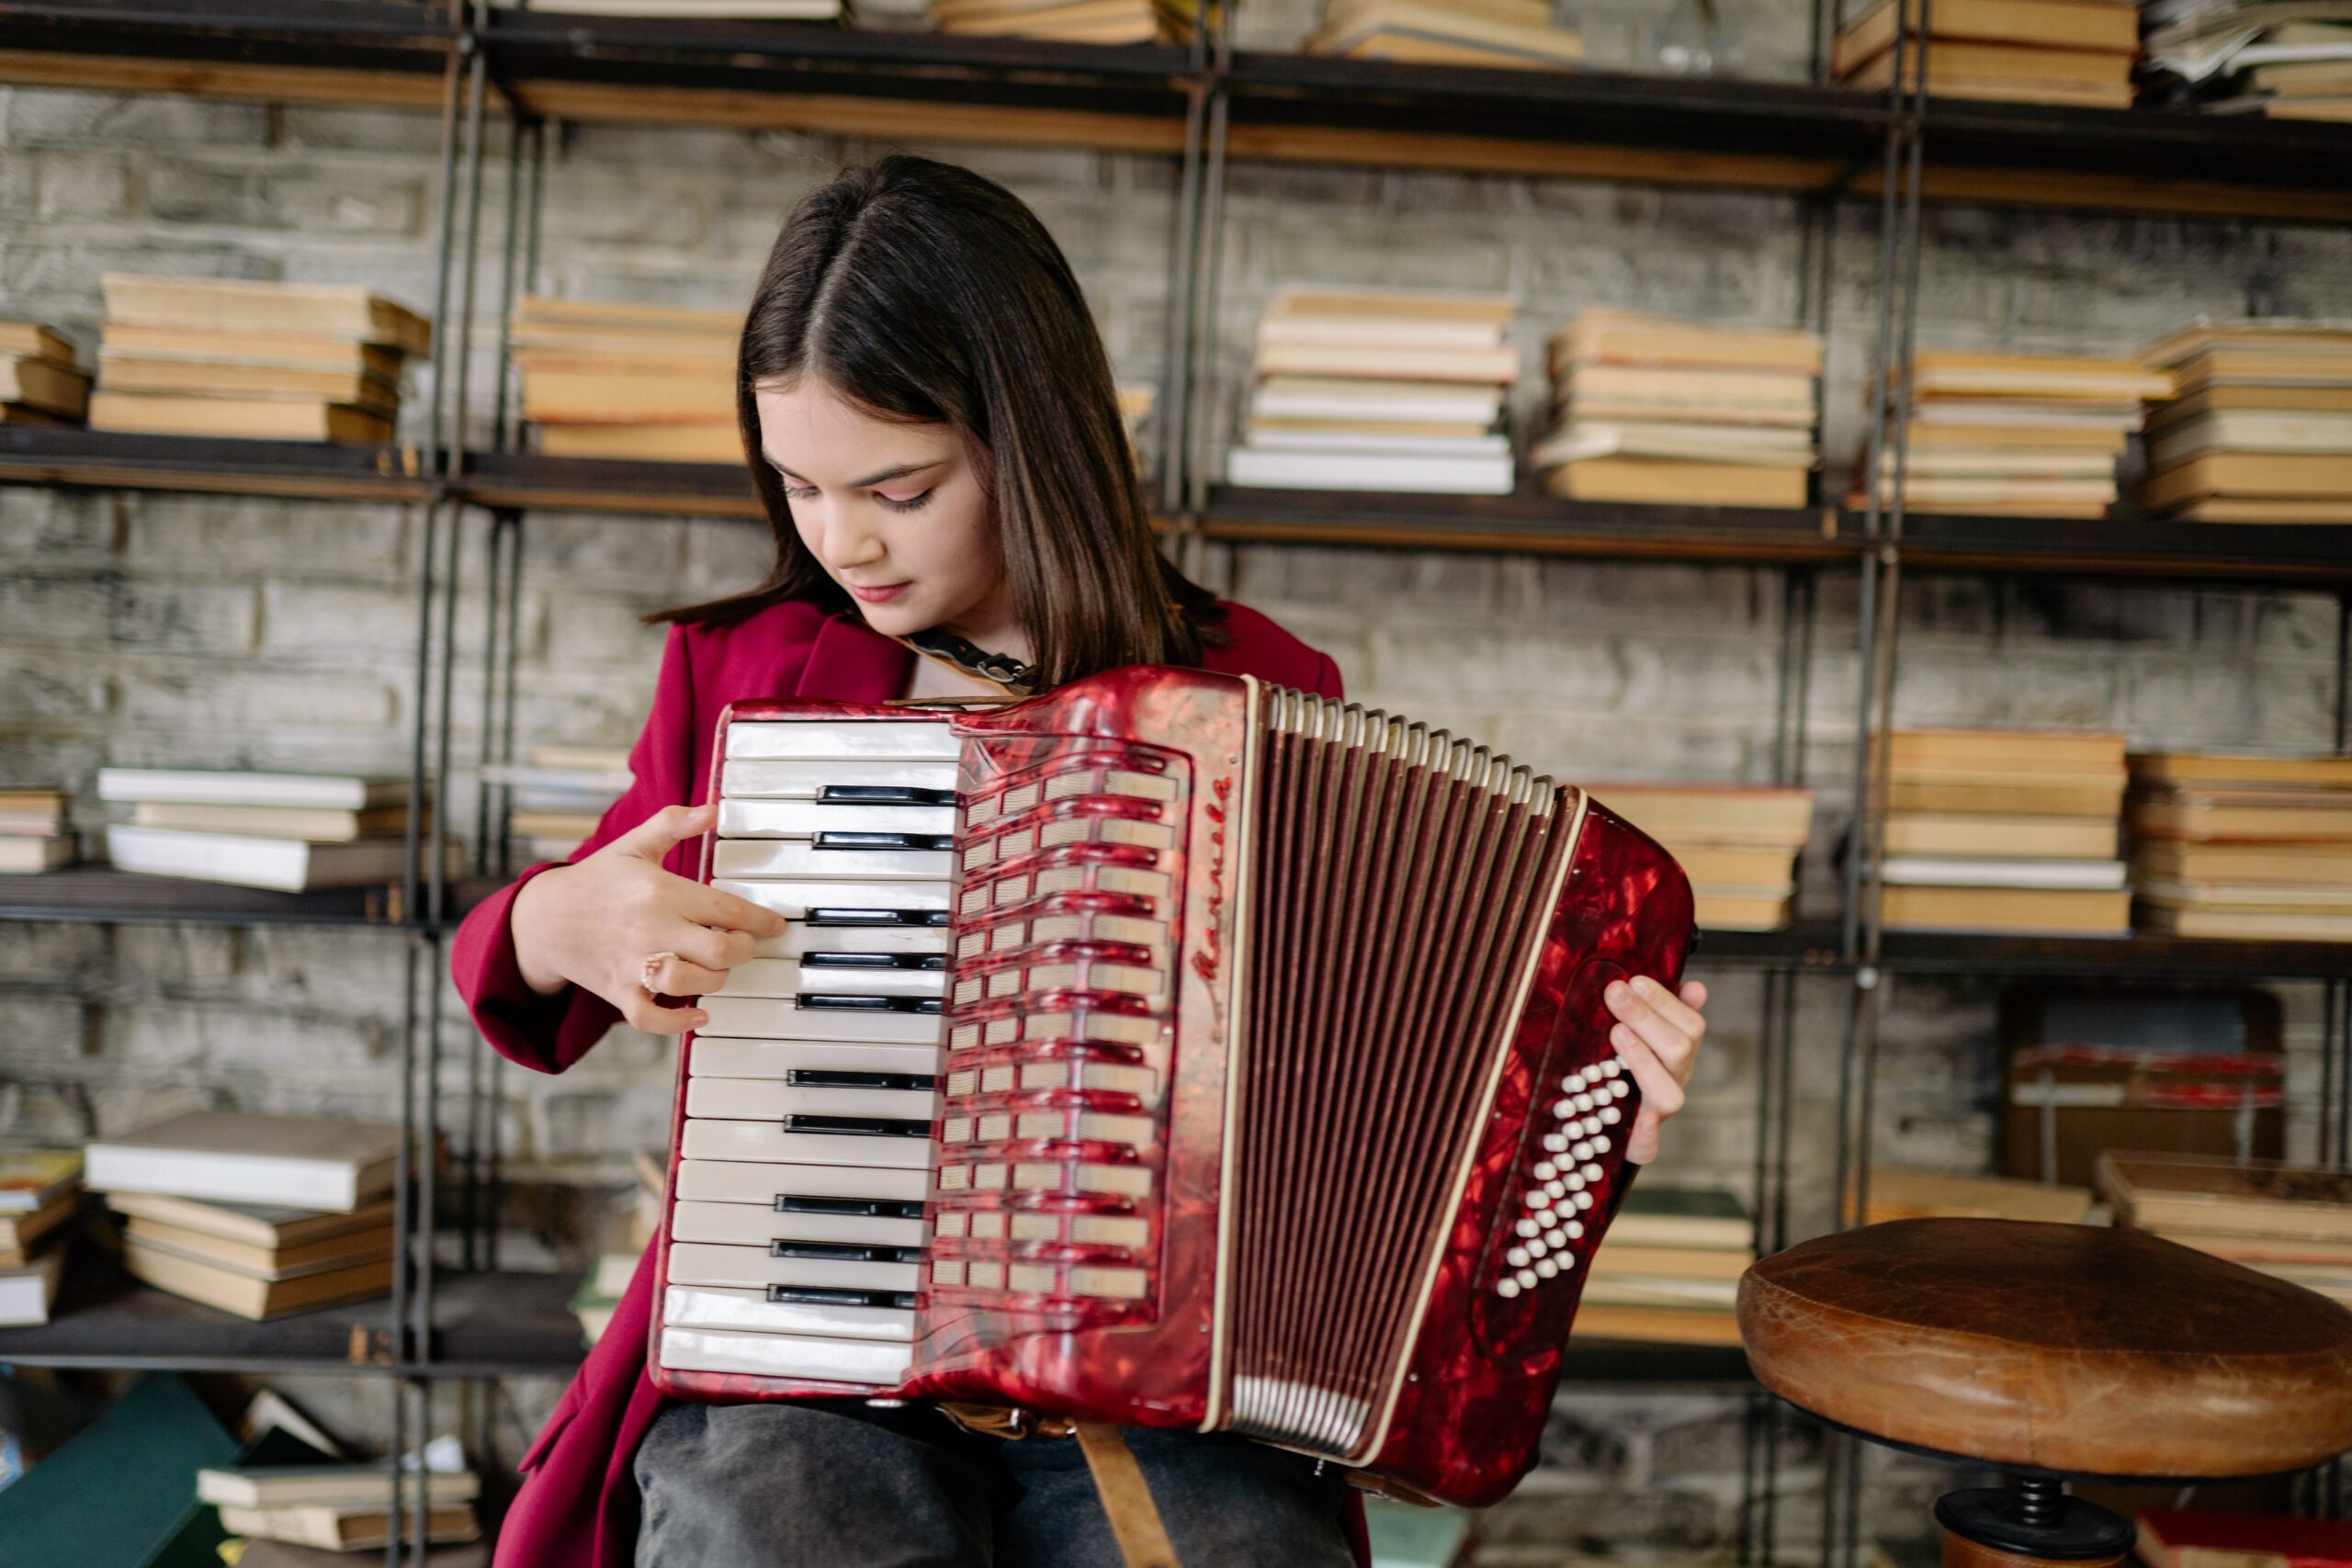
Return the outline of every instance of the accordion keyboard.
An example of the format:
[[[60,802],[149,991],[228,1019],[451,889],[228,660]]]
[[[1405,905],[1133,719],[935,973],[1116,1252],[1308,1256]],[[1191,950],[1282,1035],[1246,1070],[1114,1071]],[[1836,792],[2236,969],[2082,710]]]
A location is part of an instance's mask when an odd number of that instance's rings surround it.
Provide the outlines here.
[[[672,1369],[865,1383],[895,1382],[910,1367],[916,1297],[927,1255],[923,1217],[939,1116],[959,743],[945,721],[735,723],[727,728],[711,885],[786,916],[789,924],[700,1003],[709,1019],[692,1043],[662,1309],[662,1364]]]

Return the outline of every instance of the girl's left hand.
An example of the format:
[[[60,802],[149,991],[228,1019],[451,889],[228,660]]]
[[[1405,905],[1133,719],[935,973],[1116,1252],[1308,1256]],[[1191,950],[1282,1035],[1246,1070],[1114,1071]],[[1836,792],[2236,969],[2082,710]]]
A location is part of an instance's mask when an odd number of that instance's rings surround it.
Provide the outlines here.
[[[1611,1032],[1611,1043],[1633,1074],[1642,1095],[1641,1108],[1626,1146],[1626,1156],[1633,1164],[1646,1164],[1657,1156],[1659,1125],[1681,1109],[1706,1025],[1701,1013],[1709,994],[1702,982],[1685,982],[1678,998],[1648,976],[1611,983],[1603,997],[1619,1021]]]

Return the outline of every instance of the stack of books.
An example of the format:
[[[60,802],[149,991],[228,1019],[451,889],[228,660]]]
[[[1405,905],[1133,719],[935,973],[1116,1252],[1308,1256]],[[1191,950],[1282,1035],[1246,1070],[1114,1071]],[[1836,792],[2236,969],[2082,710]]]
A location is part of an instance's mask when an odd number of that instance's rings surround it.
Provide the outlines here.
[[[101,279],[107,314],[101,330],[97,389],[91,396],[87,421],[93,429],[168,434],[382,444],[391,440],[398,413],[401,362],[431,351],[431,325],[412,311],[359,288],[107,275]]]
[[[2131,929],[2127,866],[2118,854],[2118,827],[2128,777],[2123,734],[2042,729],[1919,728],[1897,730],[1884,739],[1889,783],[1882,880],[1882,923],[1890,931],[1957,931],[2015,934],[2123,935]]]
[[[404,870],[408,784],[403,779],[228,771],[106,767],[98,773],[97,792],[101,800],[130,807],[130,821],[108,824],[106,833],[109,859],[120,870],[292,892],[399,882]],[[456,875],[458,847],[449,843],[447,874]]]
[[[1817,388],[1822,367],[1822,340],[1810,332],[1733,328],[1593,309],[1582,311],[1549,345],[1553,428],[1532,455],[1552,493],[1580,500],[1709,505],[1803,506],[1817,460]]]
[[[2352,324],[2307,321],[2263,320],[2194,323],[2150,345],[2142,357],[2177,380],[2178,398],[2149,407],[2146,424],[2150,477],[2139,494],[2144,509],[2202,523],[2352,523]]]
[[[0,874],[39,873],[71,863],[75,856],[75,840],[66,830],[67,796],[61,788],[22,785],[0,788]]]
[[[127,1218],[123,1257],[128,1273],[157,1288],[254,1321],[384,1294],[390,1287],[394,1261],[392,1189],[400,1138],[397,1127],[327,1119],[228,1111],[193,1112],[86,1148],[85,1182]]]
[[[1931,7],[1905,0],[1903,18],[1905,88],[1916,87],[1922,11],[1929,13],[1927,89],[1930,96],[2122,108],[2133,102],[2132,66],[2139,49],[2140,17],[2133,0],[1940,0]],[[1832,50],[1834,79],[1854,87],[1882,92],[1894,83],[1896,21],[1894,0],[1876,0],[1840,28]]]
[[[338,1551],[380,1551],[388,1542],[392,1471],[387,1464],[275,1464],[201,1469],[197,1475],[197,1500],[218,1507],[220,1526],[232,1535]],[[481,1532],[472,1506],[481,1488],[472,1472],[424,1472],[427,1507],[426,1534],[432,1543],[476,1540]],[[403,1478],[404,1501],[414,1504],[414,1474]],[[254,1561],[249,1551],[240,1562]]]
[[[1574,1325],[1580,1336],[1685,1344],[1736,1345],[1740,1341],[1734,1309],[1737,1279],[1754,1260],[1752,1218],[1735,1196],[1722,1189],[1666,1187],[1637,1183],[1628,1190],[1591,1264]]]
[[[1302,44],[1306,52],[1427,63],[1540,69],[1574,67],[1585,53],[1579,34],[1554,24],[1552,0],[1326,0],[1321,25]]]
[[[2146,751],[2132,754],[2127,820],[2134,843],[2133,875],[2140,924],[2152,931],[2189,937],[2325,941],[2352,940],[2352,757],[2256,752]]]
[[[665,1161],[640,1152],[632,1160],[637,1180],[622,1199],[605,1228],[601,1250],[569,1304],[582,1326],[584,1343],[594,1346],[607,1327],[643,1255],[659,1227],[666,1188]]]
[[[0,1326],[31,1325],[48,1322],[62,1277],[68,1224],[76,1209],[83,1159],[79,1151],[0,1150]]]
[[[537,428],[537,450],[549,457],[733,464],[744,461],[735,399],[735,359],[743,320],[740,312],[526,297],[517,303],[509,330],[509,355],[520,378],[522,415]]]
[[[2098,1183],[2120,1224],[2132,1226],[2291,1282],[2352,1307],[2352,1168],[2182,1155],[2149,1155],[2109,1151],[2098,1162]]]
[[[932,0],[928,15],[934,29],[953,33],[1018,36],[1106,45],[1190,41],[1197,0]]]
[[[597,827],[606,810],[633,784],[626,750],[555,744],[533,747],[527,765],[494,764],[483,771],[486,782],[510,790],[508,832],[528,863],[566,860]]]
[[[1802,788],[1727,784],[1595,784],[1590,790],[1599,802],[1657,840],[1680,863],[1693,888],[1699,927],[1724,931],[1771,931],[1788,923],[1795,887],[1795,862],[1810,837],[1815,795]]]
[[[1515,484],[1515,468],[1509,435],[1497,429],[1508,390],[1519,376],[1520,355],[1505,340],[1512,311],[1509,299],[1488,297],[1292,288],[1278,293],[1259,321],[1252,391],[1242,443],[1227,455],[1227,479],[1236,486],[1508,495]]]
[[[2080,1224],[2089,1220],[2095,1197],[2088,1189],[2008,1178],[1956,1174],[1905,1168],[1873,1166],[1869,1174],[1862,1218],[1865,1224],[1923,1217],[1952,1217]]]
[[[0,424],[62,426],[82,423],[87,414],[90,377],[77,366],[73,344],[50,327],[28,321],[0,319]]]
[[[2144,62],[2148,101],[2181,104],[2211,112],[2326,120],[2352,120],[2352,20],[2334,0],[2147,0],[2143,12]]]
[[[2174,385],[2169,374],[2129,360],[1929,350],[1913,357],[1911,419],[1905,497],[1909,512],[2086,518],[2102,517],[2116,498],[2115,460],[2141,419],[2143,400],[2169,399]],[[1890,502],[1894,453],[1891,429],[1881,459]],[[1863,505],[1861,474],[1868,462],[1866,445],[1858,461],[1852,505]]]

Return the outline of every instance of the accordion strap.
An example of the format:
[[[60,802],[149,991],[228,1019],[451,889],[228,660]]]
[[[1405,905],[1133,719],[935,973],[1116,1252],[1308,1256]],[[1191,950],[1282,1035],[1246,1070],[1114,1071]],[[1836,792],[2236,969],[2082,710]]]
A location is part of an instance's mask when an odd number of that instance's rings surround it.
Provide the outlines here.
[[[1033,1436],[1076,1436],[1122,1556],[1123,1568],[1182,1568],[1136,1460],[1115,1425],[1038,1418],[1026,1410],[947,1402],[940,1406],[956,1423],[976,1433],[1013,1439]]]

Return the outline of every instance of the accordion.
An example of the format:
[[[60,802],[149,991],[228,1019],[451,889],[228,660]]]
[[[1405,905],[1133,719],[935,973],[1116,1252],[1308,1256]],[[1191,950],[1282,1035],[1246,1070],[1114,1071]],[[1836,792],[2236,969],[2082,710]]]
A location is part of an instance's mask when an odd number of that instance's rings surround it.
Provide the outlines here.
[[[1441,730],[1244,678],[1155,667],[1114,671],[1002,706],[952,710],[776,701],[733,704],[719,720],[703,879],[787,918],[702,1006],[707,1022],[683,1043],[650,1364],[664,1393],[714,1401],[823,1396],[970,1401],[1091,1421],[1236,1432],[1357,1468],[1361,1485],[1472,1506],[1499,1499],[1533,1461],[1586,1267],[1632,1171],[1623,1155],[1639,1098],[1610,1045],[1605,986],[1636,973],[1676,981],[1693,931],[1689,883],[1664,851],[1585,795]]]

